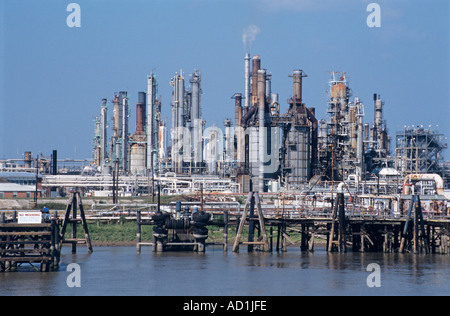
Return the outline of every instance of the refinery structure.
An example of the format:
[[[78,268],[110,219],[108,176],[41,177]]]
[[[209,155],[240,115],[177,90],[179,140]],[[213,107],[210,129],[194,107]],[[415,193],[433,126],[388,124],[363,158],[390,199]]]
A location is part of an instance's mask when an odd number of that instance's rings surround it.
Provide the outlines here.
[[[330,71],[328,83],[326,113],[317,113],[315,107],[305,104],[302,96],[303,80],[307,80],[307,74],[302,69],[294,69],[290,75],[292,79],[292,95],[287,101],[287,112],[281,112],[279,95],[272,88],[272,74],[263,65],[260,56],[245,54],[243,61],[243,90],[230,92],[229,106],[234,109],[234,118],[225,118],[223,127],[209,126],[202,116],[202,74],[199,69],[188,75],[181,70],[175,74],[169,83],[161,83],[153,72],[148,75],[144,91],[138,92],[136,104],[131,104],[127,91],[114,92],[110,98],[100,96],[93,140],[93,160],[78,161],[78,169],[69,170],[60,168],[65,162],[57,159],[57,150],[49,157],[34,158],[30,152],[25,153],[24,159],[11,159],[0,161],[1,177],[5,178],[13,171],[36,173],[42,196],[61,196],[76,188],[90,196],[139,196],[153,193],[157,183],[165,194],[195,193],[202,189],[210,192],[243,193],[253,190],[263,193],[325,191],[345,182],[350,191],[365,194],[402,194],[405,189],[405,180],[422,175],[423,183],[417,188],[425,192],[442,192],[448,183],[449,173],[442,154],[446,148],[445,136],[430,127],[406,126],[392,138],[383,115],[385,104],[379,93],[373,93],[373,99],[364,104],[353,92],[349,84],[349,74],[341,71]],[[162,104],[158,91],[159,84],[170,84],[172,88],[171,104]],[[165,121],[161,113],[164,106],[172,109],[170,121]],[[129,122],[135,109],[136,131],[130,131]],[[374,122],[367,122],[365,118],[368,111],[373,111]],[[436,181],[435,174],[442,180]]]

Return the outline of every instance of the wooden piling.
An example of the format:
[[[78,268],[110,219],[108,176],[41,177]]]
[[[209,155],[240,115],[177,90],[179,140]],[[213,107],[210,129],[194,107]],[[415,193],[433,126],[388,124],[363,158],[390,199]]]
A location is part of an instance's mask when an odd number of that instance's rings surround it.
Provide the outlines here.
[[[262,241],[253,241],[253,231],[249,233],[249,238],[247,242],[242,243],[252,247],[247,249],[250,251],[253,251],[253,246],[255,245],[262,246],[262,251],[268,251],[269,247],[265,227],[265,222],[262,210],[258,192],[249,192],[246,204],[244,208],[243,214],[239,224],[237,233],[235,241],[233,247],[233,252],[238,252],[239,248],[240,240],[242,236],[243,229],[246,223],[247,219],[249,220],[249,226],[255,220],[254,216],[249,218],[248,209],[254,208],[256,203],[259,225],[262,236]]]
[[[136,232],[136,249],[137,253],[140,253],[141,251],[141,213],[142,212],[138,211],[136,213],[136,225],[137,223]]]
[[[360,235],[360,248],[361,246],[360,251],[361,253],[365,252],[365,233],[366,235],[365,231],[365,227],[364,223],[361,224]]]
[[[86,244],[89,253],[92,253],[93,251],[87,224],[84,210],[81,199],[81,196],[79,192],[72,193],[72,195],[67,205],[64,219],[63,221],[59,239],[59,247],[61,250],[63,243],[68,243],[72,245],[72,253],[75,254],[77,249],[77,244]],[[81,223],[84,231],[84,239],[78,239],[76,234],[77,228],[77,224]],[[65,234],[68,223],[72,225],[72,238],[69,239],[65,238]],[[80,211],[80,219],[77,219],[77,209],[81,210]],[[72,218],[69,217],[72,212]]]
[[[277,226],[277,234],[276,249],[277,253],[280,249],[280,245],[281,231],[281,225],[280,222]]]
[[[228,212],[226,209],[224,212],[224,237],[223,235],[224,240],[223,251],[226,252],[228,251],[228,220],[229,222],[228,216]]]
[[[270,230],[269,243],[269,252],[272,252],[273,250],[273,226],[270,226]]]

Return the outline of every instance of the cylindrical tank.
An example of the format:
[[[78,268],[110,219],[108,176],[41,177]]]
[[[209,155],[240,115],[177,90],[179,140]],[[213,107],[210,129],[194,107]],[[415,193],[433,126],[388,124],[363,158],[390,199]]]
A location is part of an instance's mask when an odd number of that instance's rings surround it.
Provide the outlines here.
[[[146,148],[144,144],[141,144],[136,143],[131,146],[130,160],[130,170],[131,174],[136,175],[145,175],[146,167],[145,163],[146,153]]]
[[[102,167],[102,175],[111,175],[112,173],[112,167],[108,165],[106,165]]]
[[[331,89],[331,97],[334,98],[345,98],[347,95],[347,88],[345,84],[341,82],[334,84]]]
[[[32,152],[28,151],[24,153],[24,163],[25,161],[24,166],[26,168],[31,168],[31,163],[32,159],[31,157],[31,153]]]

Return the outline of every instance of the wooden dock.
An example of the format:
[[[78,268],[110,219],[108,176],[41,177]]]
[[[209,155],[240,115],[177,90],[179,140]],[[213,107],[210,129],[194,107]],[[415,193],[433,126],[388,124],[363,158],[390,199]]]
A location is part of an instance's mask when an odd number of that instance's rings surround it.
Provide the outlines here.
[[[0,272],[11,271],[16,271],[18,267],[24,264],[29,264],[37,270],[44,272],[53,271],[57,269],[59,265],[61,250],[64,244],[72,244],[72,253],[75,254],[78,244],[86,244],[89,254],[93,252],[80,192],[74,192],[68,202],[64,218],[60,221],[57,214],[54,216],[47,215],[43,216],[39,211],[34,216],[33,222],[22,223],[18,220],[16,211],[13,212],[12,218],[6,219],[5,213],[0,213]],[[81,224],[84,231],[85,238],[81,239],[77,239],[77,225]],[[66,238],[65,234],[67,226],[71,225],[72,231],[72,238]],[[25,211],[21,213],[26,217],[29,212]],[[80,220],[77,213],[79,209]],[[21,212],[18,213],[20,218]]]
[[[15,271],[21,264],[29,264],[42,272],[53,271],[58,267],[60,255],[58,243],[59,234],[57,223],[53,220],[47,223],[37,224],[19,224],[16,222],[0,223],[0,272],[9,271]],[[37,263],[40,266],[37,268]]]
[[[248,246],[248,251],[287,251],[287,247],[295,243],[289,236],[293,232],[301,235],[299,246],[302,251],[313,251],[317,240],[325,242],[327,251],[332,252],[386,252],[440,254],[450,254],[450,217],[446,215],[425,217],[418,197],[412,196],[409,202],[409,208],[405,214],[394,217],[383,213],[373,214],[355,210],[346,210],[344,197],[338,195],[334,208],[328,212],[317,212],[311,211],[286,214],[282,213],[270,214],[261,208],[259,200],[247,203],[243,209],[239,207],[234,211],[229,208],[221,211],[216,209],[211,213],[222,220],[213,219],[207,225],[223,227],[223,243],[211,243],[206,240],[205,244],[223,245],[224,252],[228,250],[229,234],[229,226],[235,226],[237,234],[233,242],[233,251],[238,253],[240,245]],[[141,240],[140,229],[141,224],[154,225],[151,220],[140,221],[140,211],[138,211],[137,251],[143,245],[151,245],[155,247],[155,243]],[[248,233],[246,237],[242,235],[244,226],[248,226]],[[252,201],[252,196],[246,200]]]

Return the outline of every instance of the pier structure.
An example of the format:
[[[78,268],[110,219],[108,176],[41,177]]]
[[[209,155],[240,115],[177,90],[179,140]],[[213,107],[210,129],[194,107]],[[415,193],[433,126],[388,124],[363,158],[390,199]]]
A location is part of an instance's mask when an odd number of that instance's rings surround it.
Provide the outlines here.
[[[57,270],[59,265],[61,250],[64,244],[71,244],[72,248],[72,253],[75,254],[77,249],[77,244],[86,244],[89,253],[93,253],[93,250],[81,197],[80,192],[74,192],[69,200],[67,204],[66,211],[62,221],[59,218],[57,212],[53,215],[39,211],[13,211],[11,216],[7,217],[5,212],[0,212],[0,272],[16,271],[18,267],[24,264],[29,264],[37,271],[45,272]],[[77,238],[77,226],[81,224],[84,232],[84,239]],[[66,238],[66,230],[69,225],[71,229],[72,238]]]
[[[136,245],[137,252],[141,253],[141,246],[152,245],[152,252],[161,252],[169,250],[192,250],[198,252],[205,252],[205,241],[208,237],[208,228],[205,227],[209,222],[211,217],[210,213],[204,212],[203,207],[203,203],[201,203],[201,210],[197,207],[191,211],[188,205],[182,211],[181,201],[176,202],[175,214],[163,213],[160,208],[161,185],[157,184],[158,191],[156,208],[156,212],[152,215],[150,219],[143,219],[141,215],[141,211],[136,212],[137,231],[136,236],[137,240]],[[141,240],[141,227],[144,225],[153,225],[152,242],[146,242]]]
[[[58,244],[59,234],[59,229],[55,219],[48,220],[38,224],[19,223],[17,220],[17,215],[15,211],[11,219],[6,219],[5,214],[1,213],[0,224],[0,272],[16,271],[22,264],[29,264],[37,270],[43,272],[53,271],[58,268],[60,257],[60,249]]]
[[[204,240],[204,245],[221,245],[224,251],[228,251],[228,246],[231,242],[233,252],[239,252],[239,245],[248,245],[248,251],[287,251],[288,246],[298,245],[302,251],[313,251],[316,243],[324,244],[328,252],[385,252],[437,254],[450,254],[450,214],[445,210],[425,211],[423,207],[427,197],[418,195],[403,195],[398,197],[399,213],[387,210],[380,211],[372,207],[362,208],[363,201],[354,202],[359,198],[353,195],[353,202],[340,188],[331,201],[331,207],[304,204],[297,208],[293,208],[283,202],[276,205],[261,202],[256,191],[250,193],[244,206],[235,202],[182,202],[186,205],[202,207],[204,211],[211,214],[211,219],[204,225],[212,230],[218,227],[223,233],[223,238],[219,243],[212,238]],[[138,221],[137,247],[139,253],[142,245],[151,245],[162,251],[170,250],[162,246],[170,243],[161,239],[162,244],[158,248],[155,242],[145,242],[140,239],[140,224],[157,225],[154,220],[148,219],[144,222]],[[236,227],[236,237],[230,238],[230,227]],[[293,239],[293,234],[299,235],[300,238]],[[140,218],[141,211],[137,211],[137,217]],[[435,199],[431,204],[439,204]],[[181,204],[176,207],[181,210]]]

